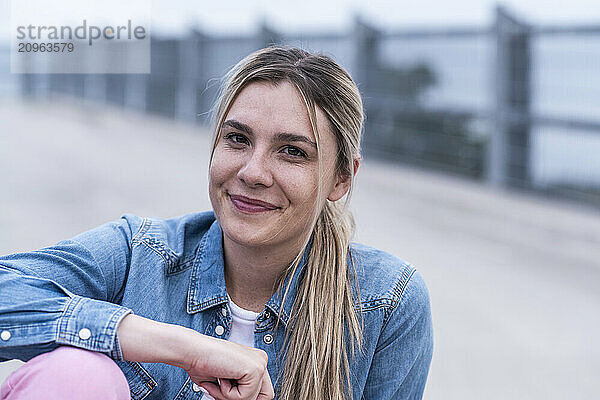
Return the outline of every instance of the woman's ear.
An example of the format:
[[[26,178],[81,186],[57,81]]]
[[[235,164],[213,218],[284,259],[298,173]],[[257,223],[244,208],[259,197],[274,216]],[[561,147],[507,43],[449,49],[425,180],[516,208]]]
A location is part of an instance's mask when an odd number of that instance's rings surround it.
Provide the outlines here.
[[[339,176],[336,183],[333,188],[328,197],[328,200],[334,202],[340,199],[346,194],[350,187],[352,176],[344,176],[346,177]],[[356,175],[360,164],[361,157],[359,154],[353,161],[353,175]]]
[[[353,164],[353,175],[356,175],[359,168],[361,159],[361,155],[360,154],[354,159]]]

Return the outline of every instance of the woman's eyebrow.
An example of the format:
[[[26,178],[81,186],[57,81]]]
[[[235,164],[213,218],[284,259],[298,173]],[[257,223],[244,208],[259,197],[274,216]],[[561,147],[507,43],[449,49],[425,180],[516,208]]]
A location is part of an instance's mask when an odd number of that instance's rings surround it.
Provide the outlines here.
[[[222,127],[229,126],[235,129],[237,129],[246,133],[253,136],[253,132],[251,128],[247,125],[235,120],[226,120],[222,125]]]
[[[317,144],[304,135],[295,134],[282,132],[275,135],[274,141],[283,142],[303,142],[310,145],[317,150]],[[245,124],[241,122],[234,120],[225,120],[222,127],[228,126],[246,133],[252,136],[254,135],[252,128]]]

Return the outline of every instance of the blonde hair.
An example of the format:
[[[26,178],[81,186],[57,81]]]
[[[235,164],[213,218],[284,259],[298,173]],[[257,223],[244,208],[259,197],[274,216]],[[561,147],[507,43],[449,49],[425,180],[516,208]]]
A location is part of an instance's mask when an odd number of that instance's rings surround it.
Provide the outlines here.
[[[248,55],[228,73],[214,112],[214,140],[211,155],[211,162],[223,122],[233,102],[242,89],[252,82],[268,82],[274,84],[284,81],[292,83],[298,90],[306,105],[318,149],[321,133],[317,130],[315,107],[319,107],[327,117],[330,129],[336,138],[337,154],[335,173],[339,176],[350,179],[350,187],[344,203],[327,201],[321,210],[315,205],[311,234],[305,238],[300,252],[278,282],[278,289],[283,290],[285,303],[291,281],[283,288],[287,277],[293,276],[299,266],[301,257],[312,237],[312,245],[294,303],[284,342],[286,361],[278,394],[280,400],[312,399],[333,400],[344,400],[352,397],[348,348],[353,358],[356,347],[362,350],[362,315],[356,278],[349,245],[355,226],[348,204],[352,192],[354,160],[360,157],[360,140],[363,122],[363,104],[357,87],[347,72],[328,56],[311,53],[293,47],[271,46]],[[322,191],[321,182],[324,176],[322,154],[319,149],[319,181],[317,199],[321,199]]]

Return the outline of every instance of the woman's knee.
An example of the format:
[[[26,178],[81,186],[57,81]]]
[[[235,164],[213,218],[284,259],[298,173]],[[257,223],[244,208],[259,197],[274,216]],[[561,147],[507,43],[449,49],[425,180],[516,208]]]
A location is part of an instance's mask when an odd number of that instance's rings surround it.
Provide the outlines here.
[[[32,359],[12,374],[7,379],[2,387],[2,400],[33,398],[56,399],[74,398],[120,400],[129,399],[129,388],[125,377],[114,361],[104,354],[67,346],[62,346],[51,352],[42,354]]]

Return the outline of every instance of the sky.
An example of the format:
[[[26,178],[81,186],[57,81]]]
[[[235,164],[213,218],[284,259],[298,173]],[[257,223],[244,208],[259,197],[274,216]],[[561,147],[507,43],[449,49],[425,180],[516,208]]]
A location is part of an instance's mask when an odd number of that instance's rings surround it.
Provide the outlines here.
[[[420,27],[488,26],[493,22],[494,8],[498,2],[491,0],[421,0],[417,3],[413,0],[372,0],[368,1],[352,0],[302,0],[298,1],[262,0],[251,1],[245,0],[200,1],[196,0],[129,0],[116,3],[120,14],[137,16],[143,8],[142,14],[150,13],[153,34],[179,35],[192,27],[214,34],[228,34],[251,33],[263,22],[274,29],[283,32],[332,31],[346,31],[351,25],[354,15],[360,15],[363,20],[385,30]],[[600,24],[600,0],[507,0],[500,3],[517,16],[528,22],[538,24]],[[41,18],[50,19],[55,18],[81,4],[96,4],[101,5],[92,11],[96,17],[114,10],[109,4],[111,0],[88,0],[84,2],[71,0],[0,0],[0,43],[10,40],[11,2],[34,1],[44,6],[28,8],[33,16],[38,11]]]

